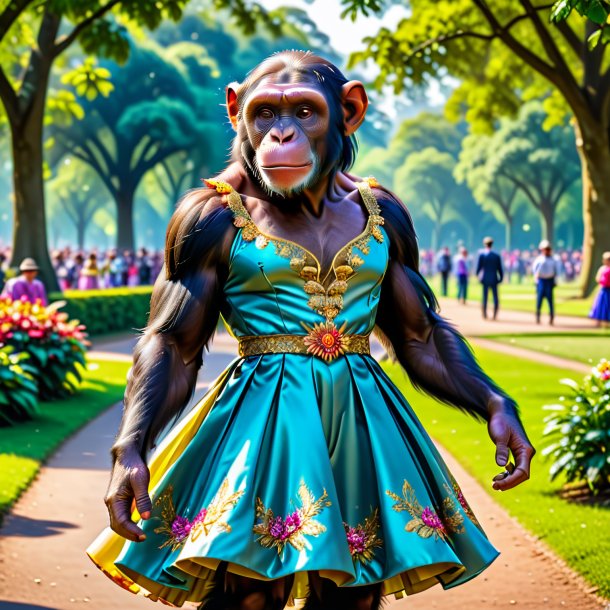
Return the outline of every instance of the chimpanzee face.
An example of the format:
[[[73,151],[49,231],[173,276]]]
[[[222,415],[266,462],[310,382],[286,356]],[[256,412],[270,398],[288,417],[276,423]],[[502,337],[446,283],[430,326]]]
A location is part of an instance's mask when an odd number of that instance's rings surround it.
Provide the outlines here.
[[[243,114],[249,140],[255,152],[255,159],[261,178],[269,190],[284,195],[295,194],[312,185],[320,174],[320,161],[325,152],[326,136],[329,126],[329,107],[323,94],[312,86],[285,84],[261,84],[246,101]]]
[[[239,108],[236,91],[230,85],[227,89],[227,106],[231,122],[238,132],[238,141],[242,158],[268,192],[288,197],[313,187],[337,164],[342,152],[343,141],[353,133],[362,122],[368,102],[363,86],[357,81],[350,81],[339,87],[331,99],[321,83],[301,78],[296,82],[277,82],[273,75],[259,80],[242,102],[243,108]]]

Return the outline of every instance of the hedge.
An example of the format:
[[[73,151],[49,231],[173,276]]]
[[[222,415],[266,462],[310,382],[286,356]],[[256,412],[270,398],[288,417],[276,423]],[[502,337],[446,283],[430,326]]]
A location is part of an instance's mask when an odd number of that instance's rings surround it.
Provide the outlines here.
[[[133,331],[146,326],[149,311],[152,286],[143,287],[115,288],[82,291],[76,290],[69,290],[63,293],[50,293],[49,301],[65,300],[66,304],[62,309],[71,319],[75,318],[87,326],[87,332],[91,336],[124,331]]]

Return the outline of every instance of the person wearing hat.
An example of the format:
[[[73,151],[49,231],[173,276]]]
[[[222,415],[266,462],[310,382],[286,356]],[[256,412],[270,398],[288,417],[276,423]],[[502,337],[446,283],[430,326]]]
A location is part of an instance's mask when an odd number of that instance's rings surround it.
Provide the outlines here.
[[[536,322],[540,324],[540,318],[542,302],[546,299],[549,305],[549,324],[553,325],[554,319],[554,298],[553,293],[556,283],[556,279],[560,272],[559,265],[552,255],[552,248],[551,244],[548,240],[544,239],[539,243],[539,249],[540,253],[531,266],[536,286]]]
[[[479,254],[476,271],[477,276],[482,284],[482,306],[483,318],[487,319],[487,310],[488,294],[491,289],[494,304],[493,319],[496,319],[499,307],[498,284],[502,282],[504,274],[501,256],[492,250],[493,240],[491,237],[485,237],[483,241],[485,248]]]
[[[7,296],[14,300],[19,300],[25,297],[29,302],[35,303],[38,299],[45,307],[48,303],[46,292],[44,285],[40,280],[36,279],[39,270],[38,266],[33,258],[25,258],[20,265],[19,269],[22,274],[9,280],[6,284],[1,296]]]

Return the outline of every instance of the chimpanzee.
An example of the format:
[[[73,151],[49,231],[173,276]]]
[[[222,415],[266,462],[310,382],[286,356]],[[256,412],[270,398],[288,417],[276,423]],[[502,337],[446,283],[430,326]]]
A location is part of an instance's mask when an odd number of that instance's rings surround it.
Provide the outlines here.
[[[370,352],[369,336],[372,331],[417,388],[487,424],[497,464],[507,469],[494,478],[493,489],[508,490],[528,479],[534,450],[525,433],[516,403],[483,372],[462,335],[440,315],[437,300],[418,270],[418,244],[407,206],[377,181],[348,173],[356,157],[355,132],[364,120],[369,100],[361,81],[349,80],[330,62],[310,52],[286,51],[270,56],[225,92],[228,115],[235,132],[230,165],[219,175],[184,194],[167,228],[164,269],[154,285],[148,324],[136,346],[125,395],[123,419],[111,450],[113,469],[105,498],[112,532],[102,536],[127,539],[115,564],[89,548],[90,557],[124,586],[136,583],[166,603],[201,601],[203,610],[279,610],[295,598],[306,597],[305,609],[378,609],[385,594],[412,594],[439,582],[446,588],[471,578],[499,555],[488,540],[452,476],[404,398]],[[239,343],[239,355],[195,408],[181,419],[220,316]]]

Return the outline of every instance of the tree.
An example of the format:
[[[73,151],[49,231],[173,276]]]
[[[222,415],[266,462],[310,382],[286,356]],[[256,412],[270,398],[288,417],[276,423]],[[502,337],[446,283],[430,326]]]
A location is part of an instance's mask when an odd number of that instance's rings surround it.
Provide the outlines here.
[[[67,163],[60,164],[58,174],[46,184],[50,192],[51,205],[55,202],[57,209],[65,214],[75,227],[78,249],[84,249],[86,232],[98,210],[105,207],[109,202],[109,194],[96,176],[93,170],[85,164],[76,160],[66,159]]]
[[[475,200],[483,210],[491,212],[505,227],[505,248],[509,250],[512,246],[512,235],[514,219],[520,201],[518,187],[495,171],[493,142],[494,138],[484,134],[478,135],[471,134],[464,139],[463,146],[454,174],[458,183],[465,183],[471,191]]]
[[[579,161],[573,143],[573,131],[568,127],[556,126],[545,132],[541,127],[545,114],[540,102],[532,101],[524,105],[515,119],[502,118],[499,128],[492,136],[472,135],[465,139],[456,174],[459,181],[465,181],[482,207],[500,213],[500,218],[506,221],[506,248],[510,247],[510,233],[517,206],[524,201],[532,205],[541,216],[544,238],[554,241],[555,216],[558,206],[580,175]]]
[[[439,246],[440,232],[445,221],[452,219],[459,218],[460,205],[463,200],[470,198],[468,191],[464,187],[457,184],[454,178],[453,173],[456,161],[450,153],[439,151],[433,147],[427,147],[420,151],[414,152],[407,157],[403,165],[396,170],[394,188],[408,201],[414,202],[412,208],[416,208],[431,219],[435,225],[432,235],[432,248],[436,250]]]
[[[70,0],[10,0],[0,10],[0,98],[4,112],[3,118],[10,127],[13,165],[14,215],[13,248],[13,263],[26,256],[35,256],[41,269],[41,276],[50,290],[59,288],[49,257],[46,233],[43,180],[43,119],[52,67],[77,40],[88,57],[103,56],[124,64],[129,54],[128,28],[155,30],[164,19],[179,20],[189,0],[159,0],[153,3],[136,0]],[[260,5],[242,0],[215,0],[206,10],[215,11],[226,8],[246,33],[252,33],[260,22],[273,31],[277,30],[274,11],[264,11]],[[94,72],[84,64],[84,80]],[[94,92],[96,87],[89,87],[89,91]]]
[[[598,44],[591,48],[586,43],[605,26],[590,20],[585,22],[575,15],[554,25],[549,22],[550,4],[535,4],[530,0],[461,0],[443,4],[441,13],[438,4],[420,0],[412,0],[410,16],[400,22],[395,33],[386,28],[366,40],[367,48],[351,56],[350,64],[373,59],[380,66],[377,86],[390,82],[398,92],[406,86],[422,87],[431,79],[447,73],[462,80],[449,101],[447,111],[455,116],[465,113],[469,122],[479,129],[488,128],[501,113],[517,113],[522,98],[529,99],[551,92],[544,105],[548,115],[547,126],[569,113],[573,114],[577,148],[583,168],[584,263],[582,273],[582,289],[585,294],[593,289],[595,269],[607,244],[607,228],[610,224],[610,183],[607,179],[610,163],[610,67],[607,60],[607,42],[597,35]]]
[[[117,245],[120,249],[134,249],[133,210],[135,193],[142,178],[147,172],[179,151],[190,149],[195,145],[201,146],[205,136],[206,123],[196,110],[201,108],[184,67],[175,54],[166,58],[162,49],[147,42],[147,46],[133,47],[129,60],[122,68],[110,61],[105,64],[112,78],[114,90],[108,99],[100,96],[89,102],[82,101],[86,119],[51,130],[56,143],[50,156],[54,161],[68,154],[88,164],[97,174],[116,203],[118,232]],[[205,50],[200,45],[191,45],[193,53],[205,55]]]

